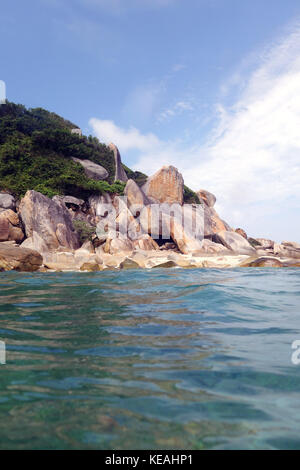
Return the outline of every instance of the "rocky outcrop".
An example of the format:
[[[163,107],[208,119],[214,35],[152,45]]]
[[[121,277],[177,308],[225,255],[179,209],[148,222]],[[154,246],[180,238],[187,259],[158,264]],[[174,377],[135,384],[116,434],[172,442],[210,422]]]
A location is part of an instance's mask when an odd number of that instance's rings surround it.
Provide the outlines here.
[[[261,248],[266,249],[274,249],[274,244],[276,243],[272,240],[263,238],[255,238],[257,239],[253,239],[260,245],[257,245]]]
[[[300,244],[296,242],[284,241],[282,241],[282,245],[289,249],[296,250],[300,250]]]
[[[35,271],[39,269],[43,262],[43,258],[38,252],[24,248],[18,247],[3,243],[0,243],[0,270],[8,271],[12,270],[23,271]]]
[[[261,257],[257,259],[249,262],[244,265],[246,267],[264,267],[262,268],[268,267],[275,268],[279,267],[283,267],[284,265],[279,259],[270,257]]]
[[[16,202],[14,197],[11,195],[10,194],[1,192],[0,195],[0,208],[14,210],[16,206]]]
[[[214,234],[224,231],[231,231],[230,227],[226,222],[221,219],[215,209],[206,205],[202,206],[204,213],[204,236],[207,237],[213,237]]]
[[[214,242],[219,243],[223,245],[230,250],[236,253],[241,254],[245,254],[252,255],[256,254],[255,250],[249,243],[246,239],[237,233],[233,232],[225,231],[221,231],[214,235],[213,240]]]
[[[237,233],[247,240],[248,238],[246,233],[242,228],[238,228],[234,231]]]
[[[29,190],[21,201],[19,211],[20,216],[25,228],[26,236],[34,241],[35,233],[42,239],[47,250],[55,250],[63,248],[72,250],[79,248],[79,243],[78,236],[75,231],[72,222],[70,214],[63,203],[56,202],[35,191]]]
[[[20,244],[24,238],[24,234],[22,229],[18,215],[10,209],[0,211],[0,242],[7,241],[14,241]]]
[[[152,176],[148,178],[147,182],[143,185],[142,189],[148,198],[152,203],[170,203],[168,204],[176,203],[183,204],[184,181],[182,176],[176,168],[172,166],[164,166]]]
[[[196,193],[200,201],[204,202],[208,207],[214,207],[214,206],[216,202],[216,196],[208,191],[201,189]]]
[[[275,242],[274,249],[274,254],[282,258],[287,258],[300,259],[300,246],[298,243],[292,242],[282,242],[282,244],[276,244]]]
[[[71,196],[59,196],[57,195],[53,197],[52,200],[56,202],[63,202],[68,208],[71,207],[81,208],[84,204],[86,202],[82,199],[79,199],[75,197]]]
[[[223,245],[218,243],[212,242],[212,241],[208,239],[204,239],[201,243],[201,248],[200,252],[202,253],[213,254],[218,254],[222,253],[225,254],[225,253],[229,254],[231,252]]]
[[[115,176],[114,181],[118,180],[123,182],[127,182],[128,178],[122,164],[120,153],[117,147],[112,143],[109,144],[110,151],[111,149],[114,155],[115,165]]]
[[[108,178],[109,174],[105,168],[89,160],[85,159],[82,160],[77,158],[73,157],[73,161],[83,166],[86,176],[92,179],[97,180],[104,180]]]
[[[129,208],[134,208],[135,212],[139,210],[150,203],[149,199],[146,196],[139,186],[136,184],[134,180],[130,179],[129,179],[126,185],[124,192],[124,194],[127,198]]]

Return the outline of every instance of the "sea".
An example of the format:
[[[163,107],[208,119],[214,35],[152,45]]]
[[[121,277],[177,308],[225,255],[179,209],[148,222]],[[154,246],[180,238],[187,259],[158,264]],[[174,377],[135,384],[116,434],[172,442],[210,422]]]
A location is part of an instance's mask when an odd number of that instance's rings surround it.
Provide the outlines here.
[[[164,269],[108,271],[96,273],[0,273],[0,449],[104,449],[108,450],[151,449],[300,449],[300,270],[296,268],[182,269]]]

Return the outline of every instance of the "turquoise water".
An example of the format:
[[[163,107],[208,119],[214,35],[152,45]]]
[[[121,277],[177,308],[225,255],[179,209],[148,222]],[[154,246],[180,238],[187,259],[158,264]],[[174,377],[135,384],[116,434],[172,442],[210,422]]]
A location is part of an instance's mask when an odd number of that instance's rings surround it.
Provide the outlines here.
[[[91,273],[0,273],[0,340],[6,341],[6,365],[0,365],[0,449],[283,449],[300,448],[300,366],[293,365],[291,344],[300,337],[300,269],[251,269],[229,270],[198,269],[192,270],[177,269]]]

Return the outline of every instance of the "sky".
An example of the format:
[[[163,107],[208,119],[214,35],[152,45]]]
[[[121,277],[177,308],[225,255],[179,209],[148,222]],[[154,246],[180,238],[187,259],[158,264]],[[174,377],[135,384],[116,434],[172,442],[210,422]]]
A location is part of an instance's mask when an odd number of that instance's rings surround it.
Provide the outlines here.
[[[95,135],[104,143],[114,142],[120,149],[123,162],[132,168],[152,174],[165,164],[172,164],[182,172],[186,184],[194,190],[205,189],[214,193],[217,198],[216,210],[233,227],[243,227],[249,236],[271,238],[277,241],[288,240],[300,241],[300,1],[296,0],[28,0],[12,0],[1,5],[0,48],[0,82],[5,81],[8,100],[32,107],[43,107],[59,114],[80,126],[85,134]]]

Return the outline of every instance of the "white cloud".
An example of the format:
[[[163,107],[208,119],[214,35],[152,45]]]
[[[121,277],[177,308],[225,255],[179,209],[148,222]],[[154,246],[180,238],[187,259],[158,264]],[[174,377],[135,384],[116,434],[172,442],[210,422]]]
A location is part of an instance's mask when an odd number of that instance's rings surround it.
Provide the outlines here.
[[[164,164],[172,164],[178,167],[183,173],[186,183],[194,189],[205,188],[215,193],[219,201],[218,209],[225,220],[235,226],[243,226],[253,234],[272,236],[271,230],[276,232],[277,237],[299,239],[300,223],[296,220],[300,205],[300,25],[295,25],[293,31],[261,53],[256,67],[247,77],[244,72],[236,72],[232,80],[227,82],[222,92],[230,93],[230,86],[237,86],[240,94],[232,107],[219,104],[217,108],[218,116],[217,124],[205,146],[198,145],[196,141],[184,148],[180,142],[164,142],[153,134],[142,135],[137,129],[121,130],[113,122],[92,120],[91,124],[98,137],[108,136],[123,152],[135,148],[142,152],[135,168],[150,174]],[[242,83],[242,92],[238,86]],[[284,219],[284,228],[280,221]]]
[[[93,130],[93,131],[101,141],[107,144],[111,142],[115,143],[121,150],[126,152],[131,149],[136,149],[142,152],[148,152],[153,149],[161,147],[161,143],[155,135],[151,133],[145,135],[141,134],[139,130],[133,127],[125,130],[115,125],[113,121],[96,119],[97,118],[92,118],[89,123]]]
[[[182,101],[177,101],[174,105],[162,111],[157,118],[158,122],[161,122],[178,115],[183,113],[184,112],[189,111],[193,111],[193,105],[187,100],[180,100]]]

